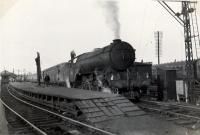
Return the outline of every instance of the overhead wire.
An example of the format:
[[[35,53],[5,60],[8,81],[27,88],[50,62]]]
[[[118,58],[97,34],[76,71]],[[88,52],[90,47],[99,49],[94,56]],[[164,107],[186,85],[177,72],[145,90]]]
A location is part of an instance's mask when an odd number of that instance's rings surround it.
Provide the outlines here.
[[[162,4],[159,0],[158,3],[171,15],[175,20],[176,18],[176,20],[180,25],[184,26],[183,23],[174,16],[173,13],[170,12],[168,8],[164,5],[163,6],[163,2]]]
[[[180,24],[181,28],[184,26],[184,23],[182,19],[177,16],[176,17],[176,12],[175,12],[170,8],[168,4],[167,5],[164,1],[160,2],[162,1],[157,1],[170,15]],[[182,29],[180,30],[179,28],[181,35],[185,36],[184,35]]]
[[[174,15],[176,15],[176,12],[175,12],[170,8],[168,4],[165,4],[167,3],[163,1],[162,3],[174,14],[173,16],[176,17]],[[177,16],[177,19],[183,23],[185,22],[181,19],[181,18]]]

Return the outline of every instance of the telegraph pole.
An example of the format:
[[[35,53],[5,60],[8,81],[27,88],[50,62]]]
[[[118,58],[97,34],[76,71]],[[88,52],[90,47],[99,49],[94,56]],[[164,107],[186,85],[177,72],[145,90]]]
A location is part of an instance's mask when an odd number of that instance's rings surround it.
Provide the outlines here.
[[[156,55],[158,58],[158,64],[160,64],[161,50],[162,36],[163,35],[161,31],[156,31],[154,34],[155,38],[156,48]]]
[[[159,31],[156,33],[158,33],[158,37],[157,42],[158,42],[157,47],[158,45],[158,52],[157,50],[158,54],[158,64],[160,64],[160,46],[159,39],[160,35],[159,37]]]

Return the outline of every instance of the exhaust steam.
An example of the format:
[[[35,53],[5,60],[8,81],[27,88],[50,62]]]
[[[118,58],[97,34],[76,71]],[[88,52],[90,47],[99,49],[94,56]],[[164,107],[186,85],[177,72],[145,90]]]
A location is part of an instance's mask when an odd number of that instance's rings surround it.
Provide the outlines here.
[[[105,13],[106,23],[111,30],[113,31],[114,37],[115,39],[119,39],[120,37],[120,28],[119,15],[119,11],[118,2],[113,0],[108,0],[110,1],[99,1],[99,3],[97,4],[101,5],[99,6],[103,8]]]

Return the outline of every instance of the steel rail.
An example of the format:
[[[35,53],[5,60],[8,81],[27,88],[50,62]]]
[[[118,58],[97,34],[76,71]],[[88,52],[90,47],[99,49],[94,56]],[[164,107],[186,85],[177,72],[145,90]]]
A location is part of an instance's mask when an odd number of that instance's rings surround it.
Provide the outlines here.
[[[15,111],[11,108],[0,98],[1,103],[7,108],[11,111],[16,115],[19,117],[28,124],[32,127],[38,132],[43,135],[47,135],[47,133],[46,133],[33,124],[27,120],[22,116]]]
[[[64,119],[72,122],[83,126],[89,128],[100,132],[108,135],[116,135],[116,134],[103,130],[87,124],[80,122],[65,116],[59,114],[48,110],[35,105],[34,105],[22,100],[11,93],[8,87],[7,87],[9,94],[15,98],[16,99],[24,103],[39,109],[52,114],[62,118]],[[12,89],[14,89],[13,87]]]
[[[170,111],[167,111],[163,109],[164,110],[155,108],[147,107],[141,107],[143,108],[156,111],[163,112],[167,114],[171,114],[175,115],[180,116],[191,118],[197,119],[200,120],[200,117],[198,117],[190,115],[183,114]]]
[[[180,107],[188,108],[193,109],[200,110],[200,107],[189,106],[177,104],[173,104],[167,103],[168,105]],[[161,102],[155,101],[141,100],[142,101],[146,102],[159,104],[162,105],[166,105],[166,104]]]

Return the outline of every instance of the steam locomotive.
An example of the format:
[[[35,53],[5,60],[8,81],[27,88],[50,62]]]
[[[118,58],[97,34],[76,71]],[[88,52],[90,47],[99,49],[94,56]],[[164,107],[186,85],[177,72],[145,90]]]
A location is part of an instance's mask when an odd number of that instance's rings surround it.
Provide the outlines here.
[[[117,93],[125,96],[131,99],[139,99],[140,95],[140,88],[146,88],[142,86],[148,85],[148,79],[143,79],[143,83],[140,76],[137,80],[138,74],[134,68],[135,54],[135,50],[130,44],[119,39],[115,39],[111,44],[102,48],[98,48],[91,52],[84,53],[72,59],[68,62],[59,64],[55,66],[49,68],[43,71],[43,76],[44,78],[47,74],[50,78],[50,83],[54,83],[62,85],[66,85],[67,87],[71,87],[84,89],[91,90],[106,92]],[[146,75],[151,75],[151,70],[146,73],[143,78],[146,78]],[[138,83],[139,79],[142,83]],[[140,86],[137,85],[140,84]]]

